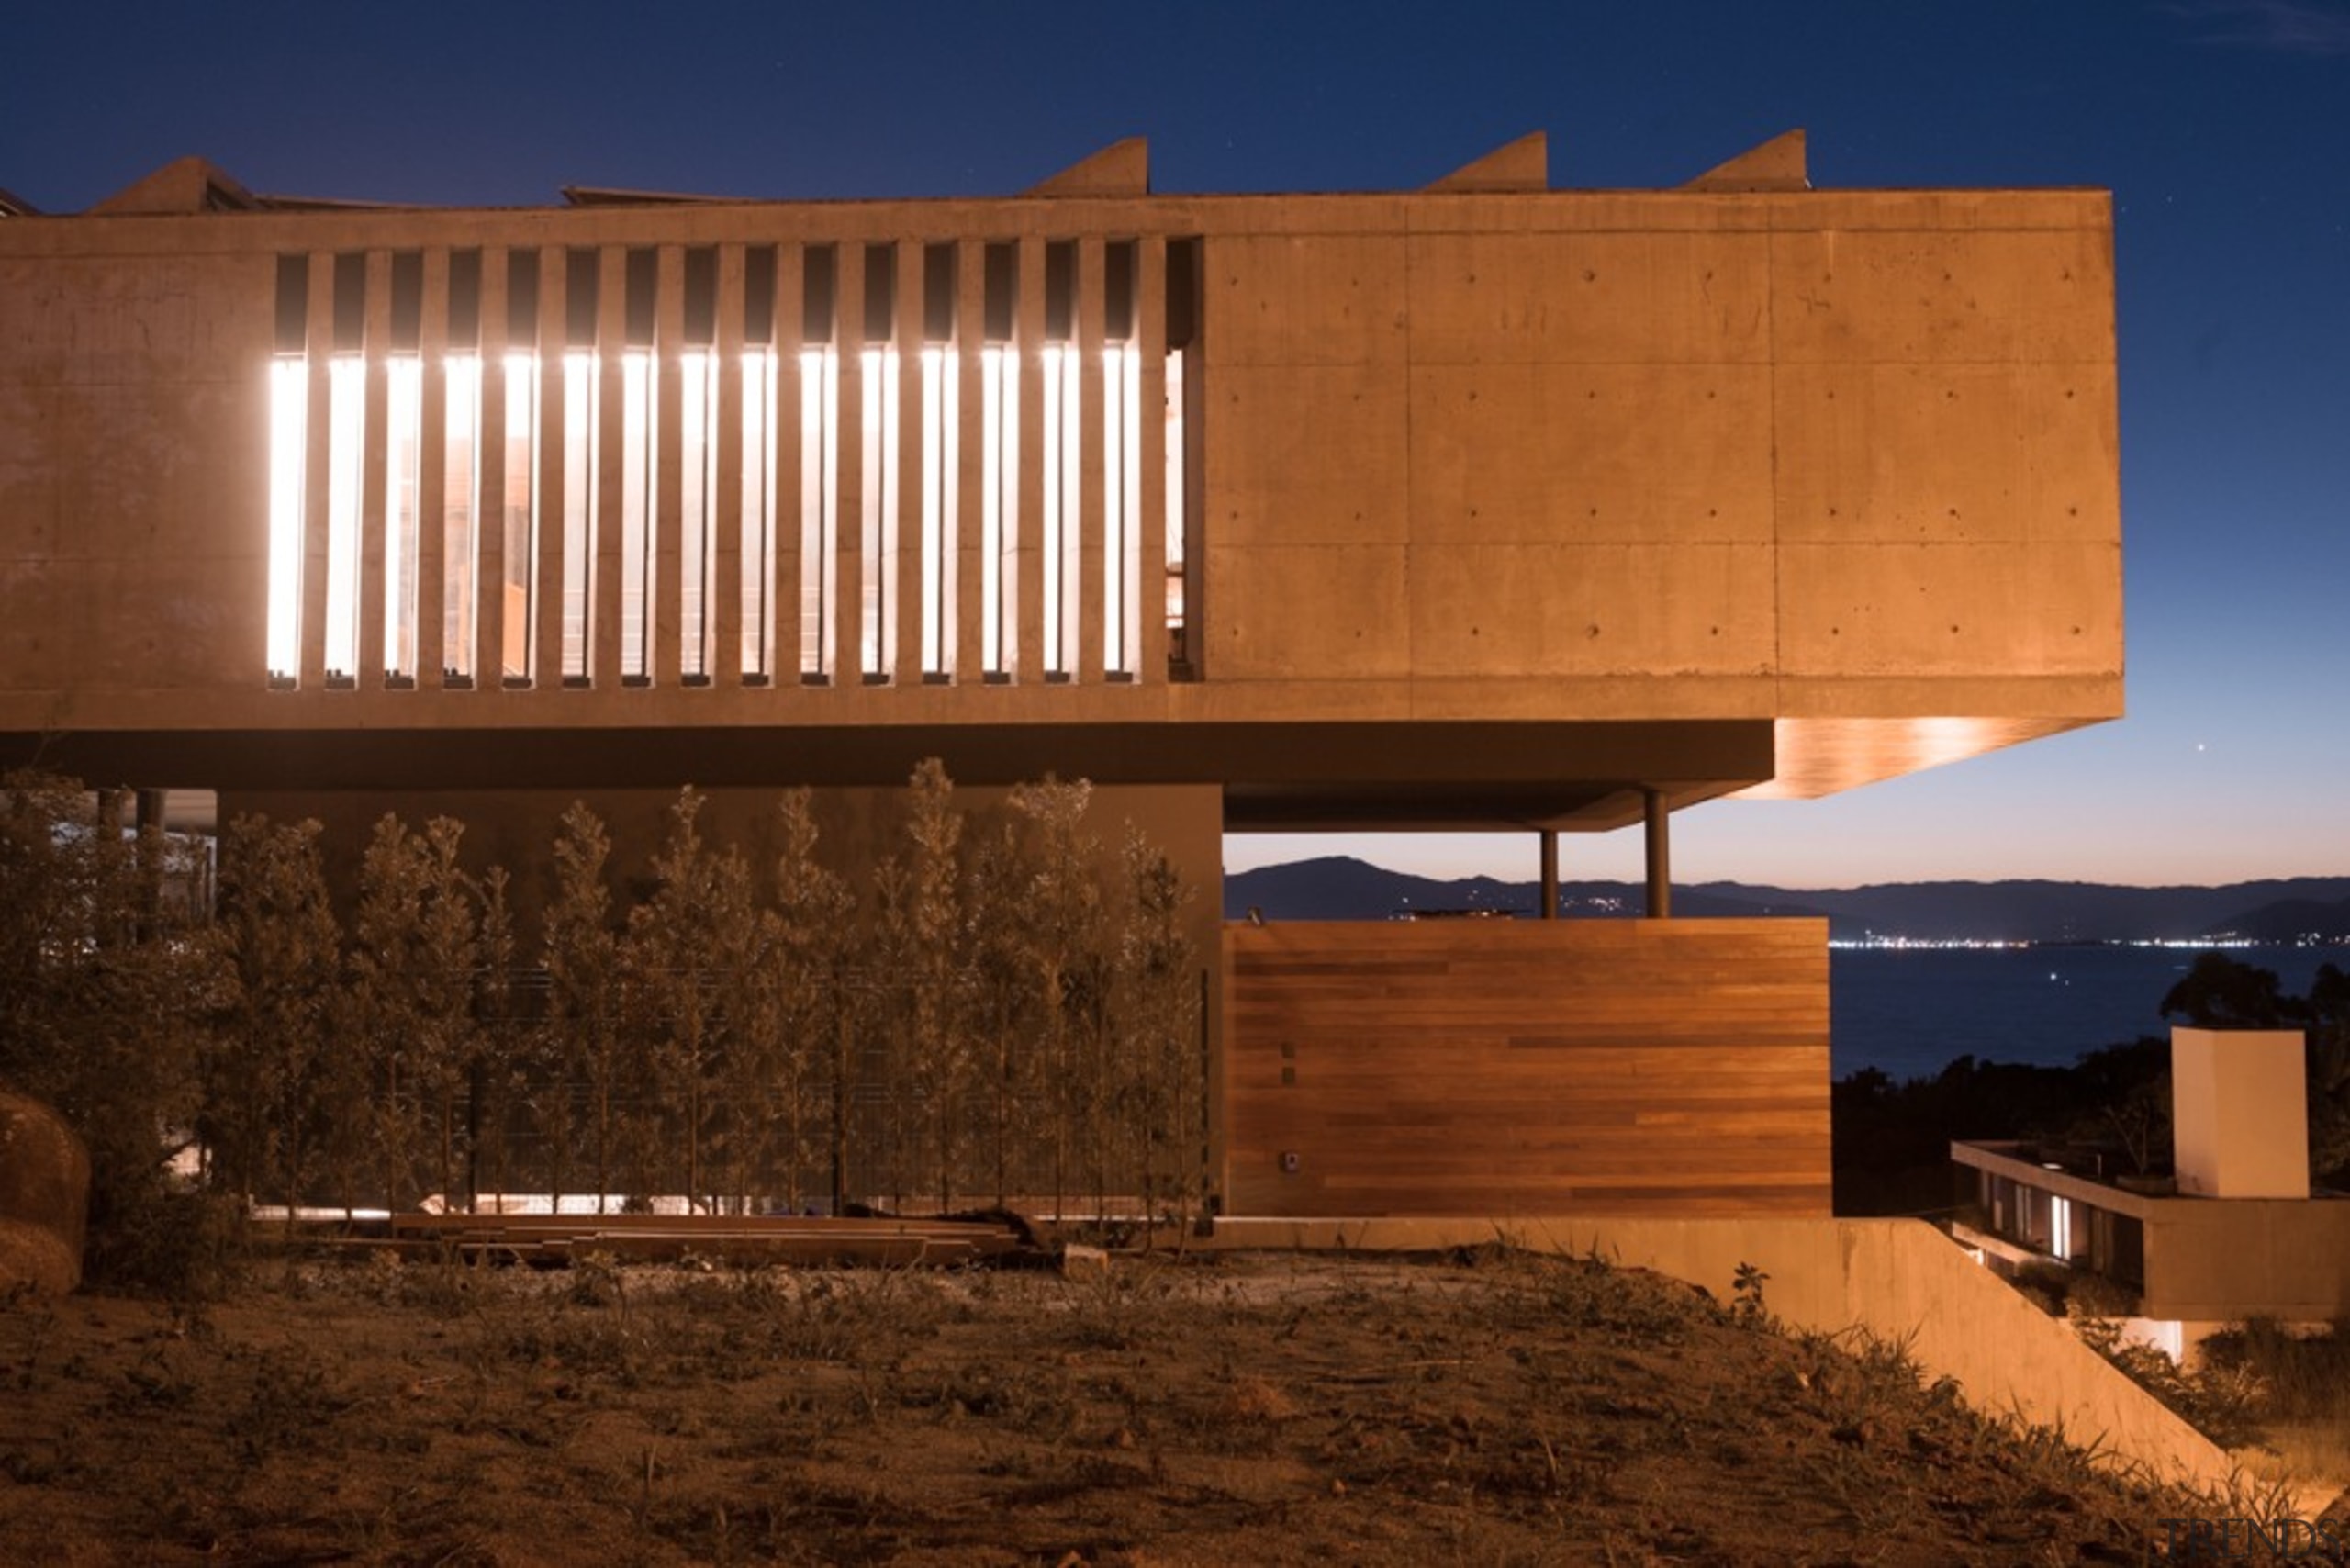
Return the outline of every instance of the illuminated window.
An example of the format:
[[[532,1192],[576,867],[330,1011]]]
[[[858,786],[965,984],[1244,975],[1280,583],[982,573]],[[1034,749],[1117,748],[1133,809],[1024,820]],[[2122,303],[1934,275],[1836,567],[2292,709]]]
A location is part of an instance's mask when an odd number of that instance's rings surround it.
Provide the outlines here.
[[[538,546],[537,483],[539,454],[539,362],[533,354],[517,353],[505,356],[505,459],[502,503],[502,678],[518,681],[532,678],[532,618],[535,612],[535,557]]]
[[[589,677],[588,657],[593,599],[594,490],[599,472],[598,383],[595,356],[586,352],[570,352],[564,357],[564,420],[562,673],[565,681],[585,682]]]
[[[421,527],[420,484],[421,448],[421,362],[412,354],[390,358],[386,366],[386,387],[383,655],[384,667],[388,677],[413,677],[415,672]]]
[[[339,354],[330,362],[327,592],[326,596],[325,663],[330,684],[350,684],[358,663],[362,491],[365,365],[361,356]]]
[[[621,544],[621,669],[623,680],[643,680],[652,676],[651,604],[655,587],[654,487],[657,478],[655,454],[654,364],[649,353],[629,352],[622,356]]]
[[[1165,529],[1164,616],[1171,647],[1180,647],[1185,624],[1184,585],[1185,581],[1184,387],[1184,353],[1176,349],[1166,355],[1164,465]]]
[[[468,678],[473,675],[479,579],[477,510],[481,368],[478,357],[453,356],[445,363],[442,655],[444,669],[449,676]]]
[[[1015,350],[990,345],[982,351],[981,377],[982,410],[981,576],[982,662],[987,675],[1011,674],[1017,665],[1016,557],[1019,508],[1019,356]]]
[[[776,557],[778,356],[770,350],[745,352],[742,361],[741,667],[744,677],[772,678],[775,637],[774,569]]]
[[[867,348],[862,352],[860,566],[861,569],[861,671],[869,678],[886,678],[892,670],[897,609],[895,588],[898,547],[899,356],[891,348]]]
[[[2052,1196],[2050,1201],[2051,1230],[2050,1251],[2058,1259],[2070,1260],[2074,1254],[2074,1240],[2072,1203],[2063,1196]]]
[[[952,350],[927,346],[923,352],[922,655],[924,674],[953,675],[955,666],[958,521],[957,474],[959,458],[957,357]]]
[[[1080,398],[1079,354],[1073,347],[1056,343],[1043,349],[1042,567],[1044,662],[1046,678],[1066,679],[1074,672],[1078,628],[1079,533],[1080,523]]]
[[[716,355],[708,352],[690,352],[682,357],[679,409],[681,518],[679,547],[681,672],[687,679],[706,679],[711,671],[711,612],[714,606],[716,448],[711,431],[716,401]]]
[[[271,369],[271,423],[267,664],[273,682],[290,685],[297,678],[299,666],[300,604],[304,542],[308,382],[307,360],[298,354],[276,357]]]
[[[1103,639],[1105,671],[1130,677],[1137,668],[1140,652],[1139,601],[1141,538],[1140,517],[1141,479],[1139,351],[1130,343],[1107,346],[1103,354],[1104,442],[1102,586],[1104,601]]]
[[[828,678],[834,664],[833,586],[837,582],[839,364],[837,351],[829,346],[803,351],[800,366],[801,436],[801,569],[800,668],[804,678]]]

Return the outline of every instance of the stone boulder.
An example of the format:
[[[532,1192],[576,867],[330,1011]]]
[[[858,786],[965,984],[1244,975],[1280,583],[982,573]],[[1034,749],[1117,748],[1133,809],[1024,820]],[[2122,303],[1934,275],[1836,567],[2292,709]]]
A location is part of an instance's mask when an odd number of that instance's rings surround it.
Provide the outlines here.
[[[23,1284],[43,1294],[65,1294],[80,1283],[90,1180],[89,1159],[81,1140],[55,1113],[38,1102],[0,1090],[0,1294]]]

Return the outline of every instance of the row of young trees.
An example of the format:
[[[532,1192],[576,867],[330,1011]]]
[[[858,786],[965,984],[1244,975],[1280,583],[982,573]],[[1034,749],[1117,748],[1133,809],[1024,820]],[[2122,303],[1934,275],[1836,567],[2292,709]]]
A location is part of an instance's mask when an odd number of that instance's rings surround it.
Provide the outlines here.
[[[1131,832],[1115,857],[1093,835],[1085,783],[1026,785],[993,812],[966,809],[934,760],[912,776],[900,844],[856,883],[822,858],[814,800],[803,790],[780,798],[770,865],[706,834],[703,797],[684,791],[648,876],[621,889],[605,824],[580,804],[554,824],[538,899],[525,900],[507,868],[469,865],[459,822],[378,823],[344,900],[330,888],[319,825],[241,818],[222,836],[216,918],[168,907],[170,840],[125,834],[70,783],[17,780],[8,793],[8,883],[42,886],[50,919],[14,909],[5,935],[8,973],[38,983],[0,987],[0,1077],[61,1106],[93,1140],[94,1160],[126,1181],[155,1186],[171,1140],[200,1149],[206,1183],[227,1193],[355,1208],[526,1189],[618,1206],[662,1193],[728,1208],[872,1203],[944,1208],[1025,1204],[1188,1214],[1203,1197],[1206,1105],[1200,958],[1185,932],[1187,890],[1165,855]]]

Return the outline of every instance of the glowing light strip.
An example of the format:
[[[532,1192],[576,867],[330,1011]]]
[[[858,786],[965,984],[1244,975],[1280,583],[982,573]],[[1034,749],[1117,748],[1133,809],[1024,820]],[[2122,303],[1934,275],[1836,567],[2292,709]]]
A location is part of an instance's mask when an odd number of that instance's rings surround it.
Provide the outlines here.
[[[1016,666],[1018,490],[1018,360],[1017,353],[990,346],[982,351],[982,439],[981,594],[983,668],[990,673],[1011,673]]]
[[[774,584],[776,548],[778,355],[763,350],[744,353],[742,364],[743,390],[741,547],[741,667],[746,676],[772,677],[776,611]]]
[[[1164,420],[1165,554],[1165,624],[1170,632],[1181,632],[1185,622],[1184,584],[1185,548],[1184,419],[1184,353],[1179,349],[1167,353]]]
[[[1141,443],[1142,418],[1139,350],[1130,343],[1123,353],[1124,419],[1114,431],[1123,441],[1125,449],[1123,504],[1123,571],[1114,580],[1124,603],[1122,651],[1115,666],[1132,675],[1140,672],[1142,645],[1142,501],[1143,470]]]
[[[562,674],[567,678],[585,678],[589,673],[588,654],[593,629],[594,550],[595,485],[599,472],[598,377],[593,355],[576,352],[564,357],[563,540]]]
[[[341,356],[330,361],[328,536],[325,662],[330,676],[351,677],[356,670],[359,640],[358,613],[365,364],[358,356]]]
[[[714,354],[690,352],[682,357],[679,409],[680,438],[680,670],[686,677],[709,675],[713,607],[715,446],[711,435],[716,398]]]
[[[479,584],[479,529],[477,510],[481,362],[473,356],[453,356],[444,362],[445,407],[444,424],[442,640],[443,669],[463,678],[473,674]]]
[[[860,639],[863,673],[886,676],[893,668],[897,604],[894,588],[898,546],[899,359],[892,350],[867,348],[861,353],[861,441],[862,477],[860,543],[861,599]]]
[[[500,665],[505,677],[527,679],[531,675],[538,541],[539,368],[535,355],[517,353],[505,356],[505,466],[500,523],[502,530],[502,622]]]
[[[657,479],[654,447],[653,365],[649,355],[639,352],[622,354],[621,599],[621,620],[622,677],[644,678],[652,674],[652,601],[655,590],[654,487]]]
[[[413,675],[415,668],[420,550],[420,482],[422,375],[420,361],[413,356],[397,356],[386,362],[386,409],[385,506],[386,531],[384,584],[383,664],[387,673]]]
[[[282,680],[298,677],[301,591],[306,505],[308,368],[306,358],[289,355],[274,360],[270,375],[271,433],[266,657],[269,675]]]
[[[804,351],[800,356],[801,446],[801,570],[800,666],[803,674],[830,676],[834,662],[834,628],[830,615],[837,582],[838,499],[838,351],[829,347]]]
[[[1103,477],[1102,592],[1104,668],[1114,673],[1126,667],[1125,530],[1124,517],[1126,492],[1125,475],[1126,380],[1124,372],[1125,352],[1113,344],[1103,349]]]

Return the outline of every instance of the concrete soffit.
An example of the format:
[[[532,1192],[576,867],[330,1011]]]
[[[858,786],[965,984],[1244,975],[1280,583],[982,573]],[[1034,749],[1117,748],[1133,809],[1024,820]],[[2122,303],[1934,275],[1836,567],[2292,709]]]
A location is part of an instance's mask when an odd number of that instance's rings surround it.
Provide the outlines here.
[[[1536,130],[1482,156],[1426,186],[1430,193],[1510,193],[1540,192],[1549,190],[1547,133]]]
[[[1136,136],[1117,141],[1029,188],[1024,195],[1037,197],[1136,197],[1149,195],[1147,139]]]
[[[1724,162],[1686,183],[1681,189],[1688,191],[1739,192],[1805,191],[1812,188],[1808,178],[1806,132],[1799,128],[1785,132]]]

